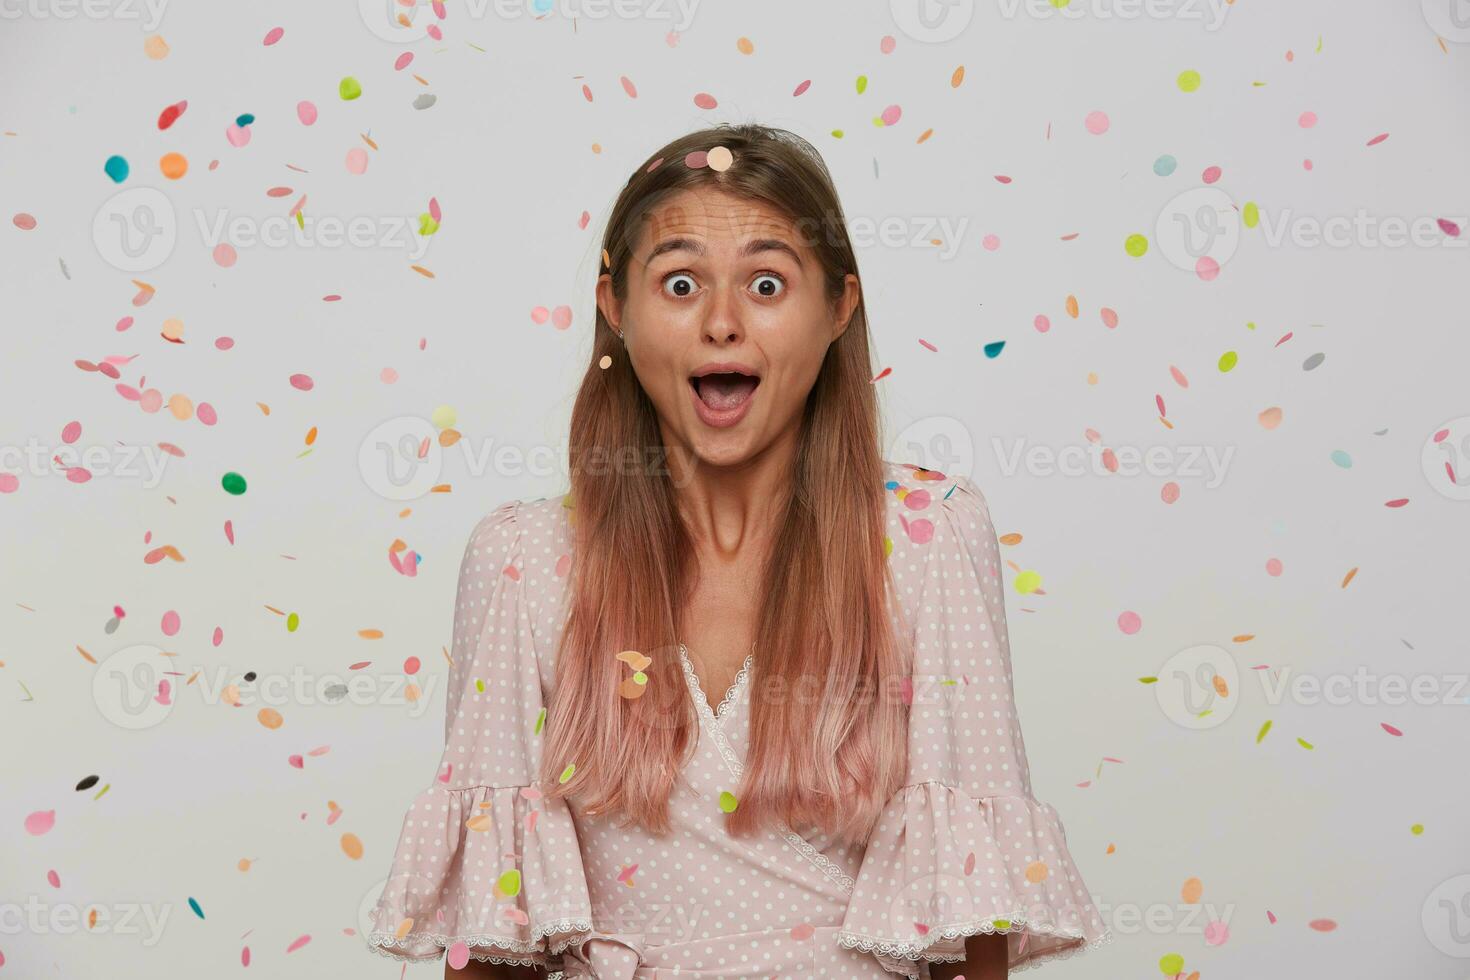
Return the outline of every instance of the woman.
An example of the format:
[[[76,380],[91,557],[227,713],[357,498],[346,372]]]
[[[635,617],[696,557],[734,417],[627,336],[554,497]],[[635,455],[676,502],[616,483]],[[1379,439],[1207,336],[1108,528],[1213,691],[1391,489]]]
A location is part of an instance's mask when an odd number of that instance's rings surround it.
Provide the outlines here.
[[[1012,696],[998,547],[983,498],[969,479],[882,460],[866,318],[846,223],[826,168],[809,144],[784,131],[746,124],[694,133],[664,146],[624,186],[605,231],[594,350],[571,416],[570,495],[501,504],[475,527],[460,568],[445,749],[437,780],[410,808],[369,940],[380,953],[419,960],[448,951],[448,976],[601,978],[912,978],[985,980],[1110,939],[1071,860],[1056,812],[1033,798]]]

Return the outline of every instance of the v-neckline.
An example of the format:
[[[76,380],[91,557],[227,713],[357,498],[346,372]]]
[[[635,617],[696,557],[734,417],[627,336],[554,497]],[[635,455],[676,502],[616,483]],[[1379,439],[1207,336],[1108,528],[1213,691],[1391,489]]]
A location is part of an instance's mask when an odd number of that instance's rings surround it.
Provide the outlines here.
[[[711,707],[683,642],[679,643],[679,655],[686,679],[700,711],[704,715],[715,724],[721,724],[743,689],[753,661],[753,652],[746,657],[734,680],[717,706]]]

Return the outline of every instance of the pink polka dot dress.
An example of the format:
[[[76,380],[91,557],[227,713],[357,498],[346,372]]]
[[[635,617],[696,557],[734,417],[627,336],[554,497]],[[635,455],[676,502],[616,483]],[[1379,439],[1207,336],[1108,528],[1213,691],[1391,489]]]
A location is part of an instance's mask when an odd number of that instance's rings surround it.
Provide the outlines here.
[[[907,783],[890,799],[865,848],[837,845],[816,829],[783,827],[746,840],[726,835],[718,797],[739,784],[749,731],[749,697],[760,654],[753,652],[718,706],[708,704],[687,654],[680,650],[684,679],[700,720],[697,748],[671,804],[674,835],[656,837],[542,795],[535,786],[573,541],[566,497],[502,503],[477,524],[463,555],[455,615],[445,746],[436,779],[411,802],[368,939],[378,953],[404,959],[464,958],[545,967],[552,978],[610,980],[765,980],[797,977],[824,980],[929,980],[929,963],[963,961],[965,936],[1006,933],[1012,972],[1098,946],[1112,939],[1069,853],[1057,811],[1034,798],[1013,696],[999,548],[984,499],[968,478],[887,462],[889,556],[915,644]]]

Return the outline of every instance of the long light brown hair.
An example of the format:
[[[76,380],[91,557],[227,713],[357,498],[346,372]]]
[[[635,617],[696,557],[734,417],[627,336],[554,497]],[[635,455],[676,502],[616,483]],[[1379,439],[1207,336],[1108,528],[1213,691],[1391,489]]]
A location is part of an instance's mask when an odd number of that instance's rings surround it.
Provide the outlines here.
[[[883,806],[906,778],[908,705],[898,691],[911,661],[893,627],[898,608],[886,554],[884,473],[865,307],[860,295],[851,323],[829,347],[805,406],[795,457],[763,573],[749,690],[751,738],[726,830],[734,836],[751,835],[774,819],[798,830],[816,827],[839,840],[865,842]],[[555,687],[545,722],[541,783],[549,796],[573,798],[589,812],[618,814],[658,835],[670,830],[668,797],[696,740],[698,720],[678,658],[679,619],[698,571],[663,451],[657,417],[615,333],[598,310],[592,354],[573,407],[569,441],[574,558],[568,584],[567,617],[556,656]],[[723,125],[679,137],[652,154],[631,176],[615,203],[603,239],[603,272],[611,275],[616,296],[625,297],[631,254],[653,209],[681,190],[709,187],[770,206],[794,221],[822,264],[829,300],[835,303],[857,263],[830,174],[814,147],[793,133],[756,125]],[[727,170],[686,165],[686,154],[727,146],[735,161]],[[631,649],[650,659],[641,689],[632,681],[634,666],[616,656]]]

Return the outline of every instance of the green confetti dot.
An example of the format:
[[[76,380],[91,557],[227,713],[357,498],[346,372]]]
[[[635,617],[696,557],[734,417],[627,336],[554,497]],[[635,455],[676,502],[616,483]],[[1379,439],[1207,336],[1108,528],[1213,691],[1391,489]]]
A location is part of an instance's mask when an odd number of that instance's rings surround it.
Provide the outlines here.
[[[838,129],[834,129],[831,133],[832,137],[839,139],[843,138],[845,134],[844,130]]]
[[[1255,330],[1257,325],[1253,322],[1247,322],[1246,327],[1251,330]]]
[[[723,812],[728,813],[732,812],[738,807],[738,801],[734,794],[727,791],[722,791],[719,798],[719,807]]]
[[[544,707],[539,711],[533,730],[533,734],[539,734],[542,730],[547,712]]]
[[[563,784],[570,780],[575,770],[575,763],[569,763],[559,776],[559,783]]]
[[[288,615],[286,622],[286,626],[289,632],[294,632],[299,628],[300,618],[297,613],[293,612]]]
[[[1162,973],[1171,977],[1182,972],[1184,967],[1184,961],[1182,955],[1175,953],[1171,953],[1162,957],[1159,962],[1159,968]]]
[[[646,685],[648,681],[648,677],[646,672],[639,670],[631,677],[638,685]]]
[[[1417,836],[1422,834],[1424,830],[1423,825],[1417,823],[1411,826],[1411,833]]]
[[[425,212],[419,216],[419,235],[426,236],[434,234],[439,229],[439,224],[429,213]]]
[[[431,412],[431,422],[437,429],[446,429],[455,425],[457,421],[457,412],[450,405],[439,405]]]
[[[1007,919],[997,919],[993,921],[994,927],[999,930],[1005,930],[1010,928],[1011,921]]]
[[[485,689],[485,685],[483,679],[478,679],[477,677],[476,682],[476,688],[478,693],[484,693]]]
[[[1038,572],[1031,570],[1019,572],[1014,583],[1015,590],[1022,594],[1029,594],[1034,592],[1041,586],[1041,578]]]
[[[1141,234],[1133,234],[1128,237],[1125,242],[1125,249],[1128,255],[1136,258],[1142,256],[1147,252],[1149,245],[1147,238]]]
[[[868,79],[866,75],[859,75],[856,81],[856,90],[858,94],[864,93],[867,87]]]
[[[1238,361],[1238,354],[1234,351],[1227,351],[1219,357],[1218,368],[1222,373],[1226,373],[1232,370],[1236,365]]]
[[[1157,683],[1158,679],[1157,676],[1148,676],[1139,678],[1140,683],[1149,684]]]
[[[517,869],[510,869],[501,874],[497,880],[497,887],[504,894],[508,896],[514,896],[519,893],[521,885],[521,872]]]
[[[1194,92],[1200,87],[1201,79],[1199,72],[1192,70],[1186,70],[1181,72],[1177,79],[1177,83],[1180,90],[1187,93]]]
[[[232,471],[225,474],[222,478],[221,485],[226,492],[235,495],[242,495],[246,490],[246,481],[243,475]]]
[[[1309,750],[1314,750],[1314,745],[1299,737],[1298,736],[1297,741],[1303,748]]]
[[[362,93],[362,88],[360,82],[355,78],[351,76],[347,76],[342,78],[339,84],[339,95],[342,100],[347,101],[357,99]]]
[[[1243,208],[1243,221],[1246,227],[1251,228],[1255,228],[1259,222],[1259,210],[1258,205],[1254,202],[1247,202]]]
[[[1272,725],[1272,721],[1268,719],[1261,727],[1256,737],[1256,743],[1258,744],[1262,741],[1269,731]]]

